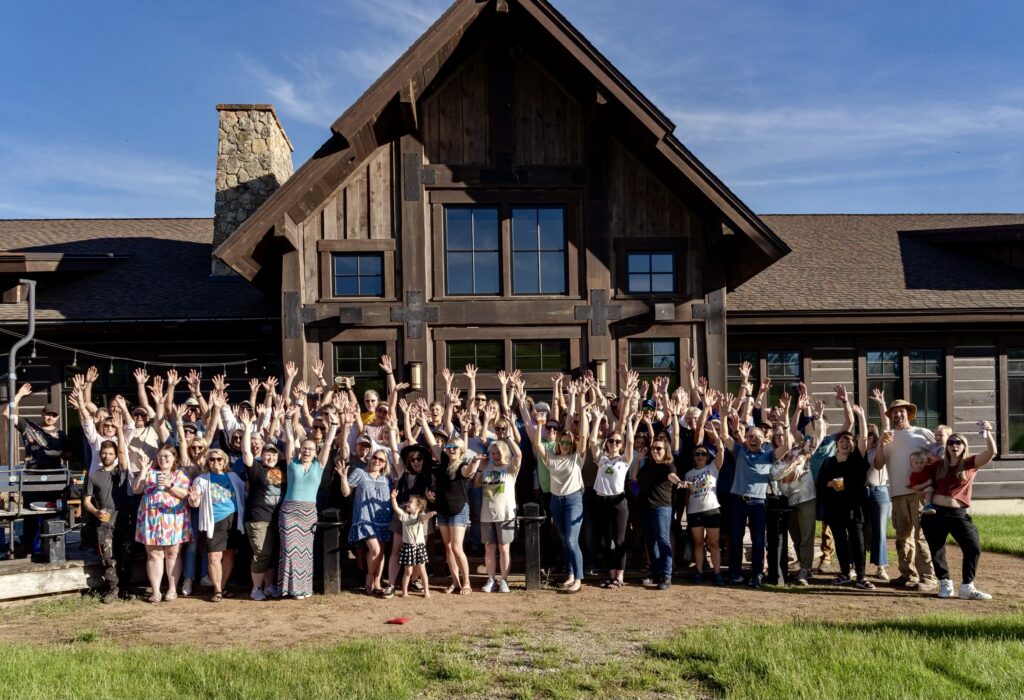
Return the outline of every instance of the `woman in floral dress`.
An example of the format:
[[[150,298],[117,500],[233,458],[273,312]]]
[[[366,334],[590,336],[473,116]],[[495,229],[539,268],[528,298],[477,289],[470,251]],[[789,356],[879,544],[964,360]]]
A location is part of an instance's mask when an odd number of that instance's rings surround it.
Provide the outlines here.
[[[165,600],[172,600],[177,597],[174,570],[180,545],[191,541],[192,533],[187,502],[190,481],[186,471],[180,468],[176,451],[167,445],[157,451],[156,466],[144,457],[140,458],[141,469],[133,484],[134,492],[144,494],[139,506],[135,541],[145,543],[147,555],[146,573],[153,591],[148,601],[155,603]],[[162,580],[165,572],[168,580],[168,588],[165,596],[161,595]]]

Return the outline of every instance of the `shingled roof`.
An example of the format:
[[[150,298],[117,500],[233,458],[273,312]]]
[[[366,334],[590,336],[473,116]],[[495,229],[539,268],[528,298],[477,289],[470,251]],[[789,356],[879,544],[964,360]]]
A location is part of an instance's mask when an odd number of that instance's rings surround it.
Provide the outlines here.
[[[62,254],[68,264],[80,256],[112,256],[112,262],[95,271],[77,269],[71,263],[48,274],[29,275],[37,280],[37,318],[40,322],[106,320],[152,320],[265,318],[267,314],[262,292],[238,277],[212,278],[210,274],[214,222],[209,218],[185,218],[177,219],[108,219],[0,220],[0,252]],[[24,303],[0,304],[0,323],[24,322],[26,312]]]
[[[761,217],[793,251],[737,288],[728,298],[730,315],[791,315],[798,312],[936,311],[1019,311],[1024,309],[1024,272],[940,240],[940,235],[928,236],[937,230],[1016,225],[1024,226],[1024,214],[918,214],[828,215],[765,215]],[[984,240],[985,232],[979,231],[979,240]]]

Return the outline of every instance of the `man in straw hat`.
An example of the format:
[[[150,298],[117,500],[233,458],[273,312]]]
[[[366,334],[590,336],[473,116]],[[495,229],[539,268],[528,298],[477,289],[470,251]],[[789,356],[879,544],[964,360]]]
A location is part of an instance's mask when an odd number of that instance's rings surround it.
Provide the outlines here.
[[[912,590],[931,590],[937,587],[929,549],[920,525],[922,505],[918,494],[910,486],[910,455],[918,450],[930,448],[935,441],[933,433],[929,430],[912,425],[917,413],[917,407],[913,403],[899,399],[892,402],[885,412],[892,422],[893,430],[886,432],[882,437],[880,448],[876,451],[874,465],[878,470],[887,465],[889,475],[893,524],[896,531],[896,547],[899,563],[900,577],[892,581],[894,585]]]

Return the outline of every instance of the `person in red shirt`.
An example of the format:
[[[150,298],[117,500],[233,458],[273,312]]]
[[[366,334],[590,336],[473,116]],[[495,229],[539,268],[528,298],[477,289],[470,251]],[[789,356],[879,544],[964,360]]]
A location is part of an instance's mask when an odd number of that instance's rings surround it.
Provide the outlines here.
[[[963,553],[962,582],[959,591],[960,599],[989,600],[992,596],[977,589],[973,583],[981,551],[980,538],[969,512],[973,483],[979,469],[990,462],[997,452],[991,424],[986,421],[980,424],[982,437],[986,440],[986,450],[975,456],[970,456],[966,436],[954,432],[947,440],[942,458],[932,459],[925,469],[934,475],[934,498],[935,514],[922,520],[922,527],[931,552],[935,573],[939,580],[939,598],[952,598],[954,589],[949,576],[945,553],[947,536],[951,535]]]

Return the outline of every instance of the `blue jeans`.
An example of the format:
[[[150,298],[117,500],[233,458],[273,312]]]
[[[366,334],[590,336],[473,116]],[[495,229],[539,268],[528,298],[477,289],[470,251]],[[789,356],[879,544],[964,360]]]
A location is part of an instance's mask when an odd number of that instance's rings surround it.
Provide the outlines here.
[[[650,566],[651,577],[656,580],[660,578],[671,582],[673,560],[670,537],[672,517],[672,506],[650,507],[648,506],[646,514],[646,528],[645,537]]]
[[[891,510],[891,501],[888,486],[868,487],[868,522],[870,529],[870,563],[880,566],[887,566],[888,560],[886,532]]]
[[[741,496],[732,495],[730,546],[729,547],[729,576],[735,578],[741,575],[744,532],[749,523],[752,544],[751,563],[751,576],[759,576],[764,574],[766,554],[766,511],[764,499],[744,500]]]
[[[563,553],[570,575],[579,580],[584,578],[583,556],[578,542],[583,520],[583,491],[579,491],[565,496],[552,495],[551,502],[551,511],[553,519],[563,546]]]

